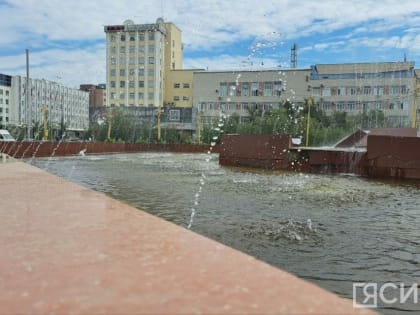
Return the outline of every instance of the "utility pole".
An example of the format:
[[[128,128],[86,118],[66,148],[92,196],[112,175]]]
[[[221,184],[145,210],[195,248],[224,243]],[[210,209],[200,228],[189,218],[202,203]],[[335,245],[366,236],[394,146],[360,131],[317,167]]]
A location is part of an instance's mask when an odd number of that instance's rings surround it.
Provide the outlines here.
[[[157,130],[158,134],[157,136],[158,138],[157,139],[159,144],[161,141],[161,107],[159,104],[157,111]]]
[[[31,139],[31,134],[32,114],[32,110],[29,97],[30,93],[29,70],[29,51],[30,50],[26,49],[26,96],[25,94],[26,102],[26,106],[27,116],[26,114],[27,120],[27,140]]]
[[[201,144],[201,116],[200,111],[198,111],[197,116],[197,134],[198,144]]]
[[[309,138],[310,120],[310,114],[312,103],[313,102],[312,97],[309,97],[307,100],[308,109],[307,120],[306,137],[306,141],[305,146],[308,147],[309,143]]]
[[[414,97],[412,109],[412,114],[411,127],[417,129],[417,116],[418,100],[420,88],[420,86],[416,81],[416,86],[414,90],[414,93],[413,97]]]

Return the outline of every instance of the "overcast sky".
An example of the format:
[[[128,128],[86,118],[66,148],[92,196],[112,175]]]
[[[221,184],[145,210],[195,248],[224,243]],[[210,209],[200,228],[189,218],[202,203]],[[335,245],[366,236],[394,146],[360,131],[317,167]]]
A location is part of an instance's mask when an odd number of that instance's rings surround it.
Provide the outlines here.
[[[298,68],[303,68],[319,63],[342,63],[365,62],[403,61],[405,53],[408,61],[416,61],[416,68],[420,68],[420,1],[416,0],[330,0],[257,0],[146,0],[70,0],[0,0],[0,73],[12,75],[25,75],[25,48],[30,50],[31,77],[56,81],[74,88],[84,83],[105,83],[105,40],[104,25],[121,24],[128,18],[137,24],[154,23],[159,16],[175,24],[183,31],[184,55],[184,68],[206,68],[210,70],[290,68],[290,48],[295,42],[298,46],[297,55]]]

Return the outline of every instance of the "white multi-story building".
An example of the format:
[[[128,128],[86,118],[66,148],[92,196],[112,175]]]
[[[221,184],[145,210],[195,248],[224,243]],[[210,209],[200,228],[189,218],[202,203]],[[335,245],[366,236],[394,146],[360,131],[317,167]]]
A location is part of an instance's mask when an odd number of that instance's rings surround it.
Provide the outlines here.
[[[29,79],[29,87],[28,94],[26,94],[26,77],[18,76],[13,76],[11,83],[11,91],[12,95],[11,100],[9,123],[16,126],[27,126],[31,120],[30,126],[42,125],[46,116],[48,126],[53,129],[59,129],[63,127],[67,130],[76,131],[86,131],[89,127],[89,93],[81,90],[66,87],[56,82],[38,79]]]
[[[182,68],[182,52],[181,31],[172,23],[165,23],[160,17],[154,24],[134,24],[132,20],[127,20],[121,25],[110,25],[103,27],[106,34],[106,72],[107,82],[106,86],[107,106],[144,106],[155,107],[162,106],[165,98],[165,80],[170,70]]]
[[[0,129],[2,128],[6,128],[9,123],[10,117],[10,112],[11,84],[11,76],[2,74],[0,74]]]

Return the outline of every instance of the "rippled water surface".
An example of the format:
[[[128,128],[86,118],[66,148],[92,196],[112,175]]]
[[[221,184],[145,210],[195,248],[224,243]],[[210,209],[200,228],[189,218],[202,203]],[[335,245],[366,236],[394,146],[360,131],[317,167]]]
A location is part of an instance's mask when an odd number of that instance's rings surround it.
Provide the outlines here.
[[[91,188],[108,194],[153,214],[186,227],[189,221],[190,211],[203,174],[207,179],[200,195],[192,230],[247,253],[306,279],[343,296],[352,298],[352,282],[404,283],[408,285],[420,282],[420,185],[416,183],[397,183],[389,181],[376,181],[348,175],[323,175],[288,173],[226,168],[219,166],[217,155],[213,155],[210,161],[206,162],[207,154],[142,153],[138,154],[37,159],[30,163]],[[399,309],[420,311],[420,306],[407,303],[381,310],[389,314],[399,313]]]

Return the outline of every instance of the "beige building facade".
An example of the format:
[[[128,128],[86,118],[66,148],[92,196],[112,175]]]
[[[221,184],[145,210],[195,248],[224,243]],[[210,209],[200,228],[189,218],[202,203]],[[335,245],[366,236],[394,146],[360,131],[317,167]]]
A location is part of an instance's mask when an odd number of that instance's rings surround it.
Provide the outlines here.
[[[228,115],[237,114],[243,122],[248,120],[248,109],[254,109],[267,110],[273,108],[278,108],[287,100],[298,106],[303,106],[307,98],[312,97],[313,105],[317,106],[328,114],[336,112],[346,112],[351,115],[377,110],[383,112],[388,127],[409,127],[416,112],[415,103],[416,77],[414,67],[414,62],[385,62],[383,63],[325,64],[318,64],[306,69],[244,71],[195,72],[193,76],[193,103],[200,115],[202,123],[211,123],[217,120],[221,111]]]
[[[193,107],[193,86],[194,88],[193,77],[194,73],[197,72],[203,71],[203,69],[179,69],[169,71],[166,78],[165,101],[165,105],[169,106],[180,107]]]
[[[386,119],[387,127],[402,127],[409,126],[412,120],[414,100],[414,94],[416,81],[414,67],[414,62],[386,62],[382,63],[327,64],[315,65],[311,67],[311,71],[309,79],[307,83],[307,88],[314,100],[314,103],[319,105],[321,109],[329,113],[336,111],[343,111],[349,114],[355,114],[372,110],[378,110],[383,112]]]
[[[214,122],[218,119],[221,112],[227,115],[237,114],[240,118],[240,121],[245,122],[248,120],[249,109],[255,109],[266,110],[279,108],[283,102],[288,101],[295,103],[297,106],[302,105],[304,101],[310,94],[305,83],[310,73],[310,69],[292,70],[237,71],[227,71],[211,72],[205,71],[199,72],[195,72],[193,78],[193,95],[194,105],[199,113],[202,123],[206,124]]]
[[[173,23],[165,23],[160,17],[154,24],[135,24],[130,20],[126,20],[122,25],[110,25],[103,27],[106,34],[106,83],[107,106],[140,106],[157,107],[163,105],[165,94],[166,79],[170,70],[182,67],[182,49],[181,32]]]

